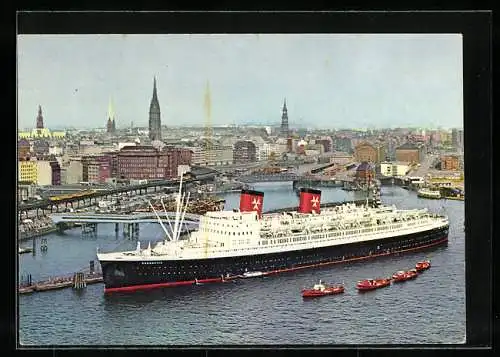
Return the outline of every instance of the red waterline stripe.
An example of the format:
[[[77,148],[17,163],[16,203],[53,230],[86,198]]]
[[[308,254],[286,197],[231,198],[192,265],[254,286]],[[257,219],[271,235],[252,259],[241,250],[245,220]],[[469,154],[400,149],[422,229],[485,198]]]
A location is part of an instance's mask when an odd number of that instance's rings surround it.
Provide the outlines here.
[[[112,292],[129,291],[135,291],[139,290],[152,289],[162,287],[171,287],[188,285],[192,285],[196,283],[196,282],[201,283],[205,283],[218,282],[222,281],[222,278],[208,278],[210,279],[205,279],[185,281],[171,282],[151,284],[137,285],[123,287],[111,288],[105,288],[104,291],[106,293]]]
[[[418,250],[437,245],[448,241],[448,236],[431,244],[420,246],[415,248],[400,250],[388,253],[374,254],[368,256],[353,258],[331,262],[327,262],[316,264],[270,271],[262,273],[265,276],[294,271],[321,266],[325,266],[353,261],[370,259],[375,257],[391,255],[398,253]],[[192,285],[196,283],[209,283],[218,282],[235,279],[235,277],[225,278],[213,278],[187,281],[171,282],[151,284],[137,285],[113,288],[104,288],[105,293],[142,290],[163,287],[171,287],[188,285]]]
[[[289,268],[271,271],[263,273],[263,275],[269,275],[299,270],[303,269],[330,265],[337,264],[354,261],[363,260],[369,259],[381,256],[386,256],[395,254],[405,252],[413,251],[422,249],[437,245],[446,242],[448,239],[448,237],[442,239],[431,244],[421,246],[413,248],[400,250],[388,253],[373,254],[371,255],[361,257],[346,259],[338,261],[320,263],[311,265],[307,265],[293,268]]]

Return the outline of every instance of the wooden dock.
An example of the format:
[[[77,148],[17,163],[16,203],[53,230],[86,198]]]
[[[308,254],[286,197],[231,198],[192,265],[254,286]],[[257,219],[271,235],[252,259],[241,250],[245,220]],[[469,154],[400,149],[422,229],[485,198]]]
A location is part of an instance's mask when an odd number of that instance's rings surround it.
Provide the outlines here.
[[[71,287],[74,287],[75,283],[73,277],[62,277],[64,278],[51,279],[44,281],[39,282],[29,285],[20,285],[18,288],[18,294],[27,294],[35,292],[39,292],[55,290]],[[83,281],[85,285],[100,283],[103,281],[102,274],[98,273],[94,273],[92,274],[85,274],[84,281]]]

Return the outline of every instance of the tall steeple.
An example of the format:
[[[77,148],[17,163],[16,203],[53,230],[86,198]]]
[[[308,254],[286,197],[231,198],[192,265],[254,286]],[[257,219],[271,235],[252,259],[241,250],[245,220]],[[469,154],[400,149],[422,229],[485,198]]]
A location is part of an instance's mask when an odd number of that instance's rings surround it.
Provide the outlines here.
[[[287,108],[286,103],[286,99],[285,97],[282,112],[281,129],[280,133],[282,137],[287,138],[288,138],[289,134],[288,119]]]
[[[115,115],[113,105],[111,98],[110,99],[108,105],[108,111],[107,132],[110,133],[114,133],[116,128],[115,123]]]
[[[43,129],[44,127],[43,120],[42,109],[40,104],[38,110],[38,115],[36,121],[36,129]]]
[[[153,95],[151,100],[149,114],[149,137],[151,141],[156,140],[161,140],[161,125],[160,106],[158,100],[157,94],[156,77],[154,77]]]

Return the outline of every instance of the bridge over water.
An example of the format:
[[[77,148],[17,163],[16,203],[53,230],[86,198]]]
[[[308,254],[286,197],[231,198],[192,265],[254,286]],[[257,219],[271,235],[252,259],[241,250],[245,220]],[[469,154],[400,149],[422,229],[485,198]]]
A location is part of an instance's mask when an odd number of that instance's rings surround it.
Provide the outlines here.
[[[300,177],[296,174],[292,173],[282,173],[278,174],[256,174],[240,176],[238,179],[238,181],[246,183],[269,182],[292,182],[296,180]]]
[[[312,176],[310,175],[298,175],[294,173],[281,173],[279,174],[257,174],[241,176],[238,180],[243,183],[272,182],[293,182],[294,187],[297,185],[302,185],[321,186],[328,187],[337,186],[341,187],[345,181],[351,183],[355,180],[352,176],[344,175],[338,175],[334,180],[330,177],[317,175]]]
[[[65,213],[51,214],[50,217],[55,224],[62,223],[86,223],[90,224],[107,223],[122,223],[126,224],[141,223],[158,223],[158,220],[155,214],[146,212],[147,213],[121,214],[107,214]],[[183,219],[188,223],[198,223],[201,216],[196,214],[186,213]],[[159,212],[158,214],[164,224],[169,224],[166,218],[164,212]],[[172,223],[175,218],[175,212],[167,212],[168,217]]]

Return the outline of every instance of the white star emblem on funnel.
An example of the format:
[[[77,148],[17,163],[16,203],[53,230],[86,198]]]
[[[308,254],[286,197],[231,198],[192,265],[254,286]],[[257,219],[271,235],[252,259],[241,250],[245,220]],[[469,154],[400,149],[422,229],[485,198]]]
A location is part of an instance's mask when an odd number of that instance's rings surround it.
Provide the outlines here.
[[[252,202],[253,206],[253,209],[256,210],[259,208],[260,203],[259,199],[255,198],[254,198]]]
[[[318,197],[316,196],[314,196],[311,201],[312,205],[312,207],[317,207],[317,205],[319,202]]]

